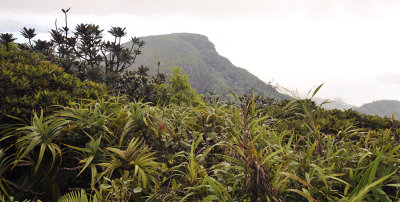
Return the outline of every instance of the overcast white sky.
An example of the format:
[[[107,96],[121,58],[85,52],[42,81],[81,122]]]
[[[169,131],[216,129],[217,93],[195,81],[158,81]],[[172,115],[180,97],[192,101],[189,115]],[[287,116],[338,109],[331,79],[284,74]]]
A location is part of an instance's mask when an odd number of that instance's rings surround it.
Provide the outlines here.
[[[348,103],[358,105],[380,99],[400,99],[400,1],[395,0],[225,0],[101,0],[0,0],[0,32],[19,32],[23,26],[34,27],[42,33],[38,37],[46,38],[48,29],[52,28],[57,17],[60,25],[63,19],[61,8],[73,7],[68,15],[71,26],[81,22],[98,24],[107,31],[112,25],[126,27],[130,36],[142,36],[184,32],[199,33],[207,36],[216,46],[218,52],[232,61],[234,65],[245,68],[266,82],[272,80],[282,86],[305,93],[314,86],[325,83],[317,96],[331,99],[340,98]]]

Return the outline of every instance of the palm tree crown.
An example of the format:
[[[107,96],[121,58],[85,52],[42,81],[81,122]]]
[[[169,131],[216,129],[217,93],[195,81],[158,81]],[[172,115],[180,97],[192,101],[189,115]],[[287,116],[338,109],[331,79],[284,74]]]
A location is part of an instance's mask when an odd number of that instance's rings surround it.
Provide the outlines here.
[[[5,45],[6,45],[7,52],[8,50],[9,52],[9,43],[15,41],[16,39],[17,38],[13,38],[13,34],[9,33],[4,33],[6,34],[0,34],[0,42]]]

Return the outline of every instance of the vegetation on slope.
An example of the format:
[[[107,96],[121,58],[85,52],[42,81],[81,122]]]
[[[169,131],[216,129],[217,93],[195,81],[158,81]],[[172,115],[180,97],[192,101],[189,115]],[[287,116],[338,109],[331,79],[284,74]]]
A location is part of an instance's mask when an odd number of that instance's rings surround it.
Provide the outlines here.
[[[237,96],[239,105],[220,102],[205,102],[195,96],[190,96],[184,99],[172,99],[162,105],[155,103],[132,102],[124,97],[101,97],[97,99],[82,99],[60,107],[54,112],[45,113],[38,111],[32,117],[30,122],[10,125],[2,124],[0,161],[1,193],[3,198],[13,197],[17,200],[30,199],[48,201],[64,200],[80,197],[98,201],[178,201],[250,201],[265,200],[280,201],[284,200],[303,201],[358,201],[362,199],[373,201],[388,201],[400,198],[399,179],[400,136],[397,121],[361,115],[354,111],[324,110],[318,107],[310,100],[296,100],[277,103],[264,100],[257,96]],[[184,75],[177,69],[168,86],[186,86],[183,91],[194,92]],[[171,96],[181,96],[180,91],[171,91]]]
[[[104,91],[103,85],[92,82],[83,82],[33,53],[21,51],[25,46],[18,45],[19,50],[13,50],[12,36],[1,35],[1,42],[7,47],[0,53],[2,77],[9,85],[28,86],[35,94],[14,92],[7,87],[6,93],[17,100],[24,98],[26,94],[33,96],[54,91],[55,101],[50,93],[51,102],[34,102],[30,107],[35,111],[22,110],[14,116],[6,116],[15,119],[14,123],[0,121],[0,200],[63,201],[310,201],[391,201],[400,199],[400,135],[399,122],[393,119],[361,115],[353,110],[324,110],[311,101],[321,86],[316,89],[310,99],[298,99],[279,101],[254,95],[238,96],[231,92],[236,102],[224,102],[212,95],[199,96],[189,83],[189,78],[177,67],[169,82],[146,82],[154,78],[146,74],[148,69],[141,67],[131,78],[133,83],[120,83],[124,90],[119,94],[114,94],[113,86],[107,86],[110,94],[91,97],[91,92]],[[129,90],[129,85],[139,81],[152,86],[151,91],[146,91],[142,88]],[[58,93],[64,89],[72,89],[71,98],[66,99]],[[22,103],[7,100],[10,109],[21,107]],[[122,72],[117,75],[117,80],[128,76]],[[87,63],[85,69],[91,69],[95,64]],[[38,110],[47,108],[56,103],[53,110]],[[62,61],[70,56],[66,56],[54,61]],[[74,89],[80,85],[78,93],[74,94]],[[57,54],[43,57],[57,58]],[[31,82],[24,78],[32,75]],[[28,117],[28,121],[23,121],[20,117]],[[52,81],[54,85],[49,85],[47,81]]]
[[[370,115],[377,115],[383,117],[392,117],[393,114],[399,114],[400,112],[400,101],[392,100],[381,100],[377,101],[373,101],[375,102],[365,104],[359,107],[355,108],[358,112]]]
[[[213,92],[226,98],[233,98],[226,89],[231,90],[239,94],[242,94],[251,92],[256,94],[261,93],[266,97],[271,97],[280,100],[289,98],[289,96],[279,93],[275,90],[273,86],[266,84],[255,76],[250,73],[246,70],[235,66],[226,58],[217,53],[213,44],[209,41],[207,37],[199,34],[179,33],[165,35],[142,37],[146,44],[143,51],[147,54],[139,55],[136,60],[136,65],[154,66],[159,60],[161,63],[161,68],[162,72],[171,72],[172,68],[177,66],[183,69],[183,73],[188,74],[190,78],[190,82],[195,89],[200,93]],[[125,46],[130,46],[131,43],[126,43]]]
[[[0,51],[0,103],[0,121],[5,121],[4,114],[16,116],[28,116],[23,118],[29,118],[33,111],[41,109],[47,111],[53,105],[66,105],[71,102],[76,98],[84,98],[95,99],[107,92],[103,85],[88,81],[83,82],[79,79],[67,73],[61,68],[45,60],[39,55],[26,51]]]
[[[342,102],[344,101],[337,100],[333,100],[323,106],[322,107],[326,109],[334,109],[345,110],[352,109],[360,113],[374,116],[387,117],[391,118],[394,114],[398,120],[400,118],[399,117],[395,115],[399,114],[400,110],[400,101],[394,100],[380,100],[365,104],[359,107]],[[326,100],[319,98],[315,98],[313,99],[317,104],[321,104]]]

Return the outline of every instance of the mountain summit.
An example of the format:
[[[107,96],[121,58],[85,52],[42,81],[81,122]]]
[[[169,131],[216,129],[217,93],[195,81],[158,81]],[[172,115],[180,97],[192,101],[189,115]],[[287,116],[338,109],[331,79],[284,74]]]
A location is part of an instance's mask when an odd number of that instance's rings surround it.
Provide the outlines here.
[[[134,67],[142,65],[149,66],[153,72],[156,70],[156,62],[161,61],[160,71],[170,74],[172,68],[176,66],[182,68],[184,73],[189,75],[191,84],[197,91],[198,93],[213,92],[227,98],[230,96],[228,89],[239,95],[251,92],[256,94],[263,93],[264,97],[272,97],[279,100],[289,98],[289,96],[280,93],[272,86],[265,83],[245,69],[234,66],[228,59],[218,54],[213,43],[204,35],[187,33],[172,33],[174,34],[161,35],[142,37],[141,38],[146,44],[143,50],[143,54],[137,57]],[[127,43],[124,45],[128,46],[131,44]]]

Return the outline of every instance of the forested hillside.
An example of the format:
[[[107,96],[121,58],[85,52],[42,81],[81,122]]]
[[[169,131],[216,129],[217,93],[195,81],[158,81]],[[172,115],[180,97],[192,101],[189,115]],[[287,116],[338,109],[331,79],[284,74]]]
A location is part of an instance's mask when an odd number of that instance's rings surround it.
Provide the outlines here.
[[[189,75],[192,86],[200,93],[213,92],[226,98],[232,98],[227,90],[228,89],[239,94],[250,93],[263,93],[264,97],[271,97],[280,100],[289,98],[289,96],[279,93],[272,86],[265,83],[253,75],[243,68],[236,67],[226,58],[218,54],[213,43],[209,41],[207,37],[199,34],[183,33],[177,33],[173,34],[143,37],[142,39],[146,44],[142,51],[146,53],[138,56],[136,62],[132,67],[139,65],[143,65],[153,67],[160,61],[160,70],[170,75],[171,69],[176,66],[182,68],[184,73]],[[125,44],[129,48],[130,43]]]

